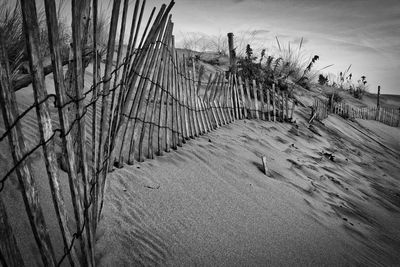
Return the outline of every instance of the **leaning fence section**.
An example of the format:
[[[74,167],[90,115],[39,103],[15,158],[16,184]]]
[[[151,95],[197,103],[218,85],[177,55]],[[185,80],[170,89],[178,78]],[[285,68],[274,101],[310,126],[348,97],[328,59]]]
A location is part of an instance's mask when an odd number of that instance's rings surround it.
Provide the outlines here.
[[[46,85],[42,58],[39,49],[39,30],[35,0],[23,0],[21,4],[29,60],[32,76],[32,89],[26,88],[16,92],[11,76],[7,53],[4,43],[0,41],[0,103],[4,128],[0,128],[0,150],[8,152],[12,162],[6,160],[7,156],[1,154],[0,187],[0,262],[5,266],[23,266],[25,261],[16,237],[15,229],[11,224],[4,199],[11,180],[17,183],[33,237],[43,265],[48,266],[70,265],[75,266],[95,266],[95,236],[102,209],[108,174],[110,170],[143,161],[176,149],[194,138],[240,119],[257,119],[276,122],[292,121],[295,104],[286,91],[281,91],[273,85],[268,87],[256,81],[244,79],[233,73],[217,72],[205,79],[202,64],[175,49],[172,23],[170,12],[174,4],[162,5],[158,12],[154,8],[145,22],[143,17],[146,0],[137,0],[132,7],[127,0],[113,0],[108,44],[104,62],[102,62],[97,44],[98,33],[95,27],[89,27],[90,23],[97,24],[97,2],[73,0],[71,5],[72,23],[72,57],[65,68],[61,55],[55,2],[45,0],[45,7],[54,81],[54,93],[50,93]],[[48,228],[45,219],[50,217],[57,218],[58,229],[56,238]],[[51,200],[53,208],[49,208],[47,203],[40,202],[39,194],[47,194]],[[131,27],[126,29],[128,8],[133,8]],[[33,96],[33,103],[24,102],[24,92]],[[94,76],[83,75],[89,67]],[[43,185],[43,179],[47,175],[47,187]]]
[[[354,119],[373,120],[378,121],[387,125],[394,127],[400,127],[400,109],[383,107],[356,107],[344,102],[334,103],[333,106],[329,105],[329,100],[322,100],[318,98],[314,98],[314,102],[312,108],[312,112],[310,121],[315,118],[322,120],[327,118],[329,114],[336,114],[344,118],[349,119]]]

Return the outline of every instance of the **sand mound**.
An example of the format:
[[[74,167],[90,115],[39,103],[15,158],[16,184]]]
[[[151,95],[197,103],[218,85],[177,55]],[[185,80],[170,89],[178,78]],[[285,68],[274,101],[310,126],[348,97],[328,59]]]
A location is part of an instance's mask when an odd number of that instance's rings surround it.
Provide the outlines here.
[[[399,158],[400,152],[396,143],[387,138],[387,131],[379,131],[382,124],[375,122],[360,122],[363,127],[335,116],[330,116],[324,125],[317,122],[314,126],[322,136],[314,135],[302,118],[307,116],[305,109],[297,114],[297,126],[244,120],[236,122],[208,135],[192,141],[177,152],[173,152],[149,161],[114,171],[108,180],[108,189],[97,244],[97,261],[101,266],[118,265],[237,265],[333,265],[376,264],[391,265],[400,263],[400,232],[397,227],[400,223]],[[267,156],[270,176],[262,174],[261,155]],[[394,138],[400,134],[400,129],[390,127]],[[372,139],[359,132],[357,127],[363,131],[371,131]]]

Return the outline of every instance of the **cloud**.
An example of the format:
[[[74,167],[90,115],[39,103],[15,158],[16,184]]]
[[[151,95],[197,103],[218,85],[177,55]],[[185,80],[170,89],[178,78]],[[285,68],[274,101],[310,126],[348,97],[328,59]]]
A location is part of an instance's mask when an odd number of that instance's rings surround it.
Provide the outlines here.
[[[302,45],[303,45],[309,42],[309,39],[302,37],[295,37],[297,38],[293,38],[291,42],[294,43],[298,44],[302,43]]]
[[[255,30],[251,31],[251,34],[255,35],[253,36],[261,35],[265,35],[269,33],[270,33],[270,31],[265,29],[257,29],[259,30]]]

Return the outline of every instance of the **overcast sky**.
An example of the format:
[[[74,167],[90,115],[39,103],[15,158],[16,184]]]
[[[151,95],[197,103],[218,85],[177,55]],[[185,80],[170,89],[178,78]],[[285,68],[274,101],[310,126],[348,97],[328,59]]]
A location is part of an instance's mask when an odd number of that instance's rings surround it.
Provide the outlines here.
[[[318,67],[334,64],[328,71],[336,74],[347,69],[350,64],[354,79],[358,79],[362,74],[366,76],[371,91],[375,92],[378,85],[382,85],[382,92],[388,94],[400,94],[399,78],[400,74],[400,0],[251,0],[177,0],[172,12],[175,25],[174,33],[178,44],[185,32],[197,32],[212,35],[224,35],[228,32],[233,32],[238,36],[242,32],[257,31],[256,40],[269,50],[276,45],[275,36],[278,36],[281,42],[286,44],[290,41],[292,45],[298,44],[301,37],[305,40],[305,50],[311,55],[319,55],[320,59]],[[147,10],[154,6],[159,7],[165,1],[149,0]]]

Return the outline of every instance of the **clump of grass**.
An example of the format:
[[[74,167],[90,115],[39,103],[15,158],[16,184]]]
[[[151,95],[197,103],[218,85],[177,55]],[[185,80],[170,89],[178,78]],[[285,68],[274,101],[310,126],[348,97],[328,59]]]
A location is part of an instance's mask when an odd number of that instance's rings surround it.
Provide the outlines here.
[[[2,40],[5,44],[12,75],[12,79],[15,79],[19,74],[29,72],[27,61],[28,57],[27,56],[24,30],[23,27],[23,20],[21,12],[21,7],[18,0],[13,4],[5,0],[0,0],[0,31]],[[40,6],[37,11],[39,28],[40,30],[39,52],[42,57],[48,57],[50,53],[44,7]],[[60,19],[59,24],[60,39],[64,47],[68,47],[68,42],[70,38],[65,22]],[[64,1],[59,2],[59,9],[62,6]],[[61,13],[60,9],[57,12]]]
[[[0,31],[2,42],[4,42],[7,53],[12,75],[14,77],[22,65],[23,60],[25,56],[25,40],[22,27],[22,17],[21,15],[19,1],[13,6],[8,2],[2,0],[0,3]]]
[[[288,88],[288,83],[294,83],[299,85],[308,89],[310,84],[315,78],[320,71],[331,66],[330,65],[316,71],[313,68],[317,60],[319,60],[319,56],[315,55],[311,57],[306,55],[302,49],[303,47],[303,37],[299,42],[298,46],[293,48],[289,42],[287,46],[281,44],[281,43],[277,37],[276,38],[278,49],[277,55],[266,55],[266,49],[261,50],[260,58],[257,62],[257,57],[253,55],[253,51],[248,44],[246,48],[246,56],[239,58],[239,72],[244,78],[255,79],[269,86],[273,83],[277,83],[280,88],[284,90]]]

